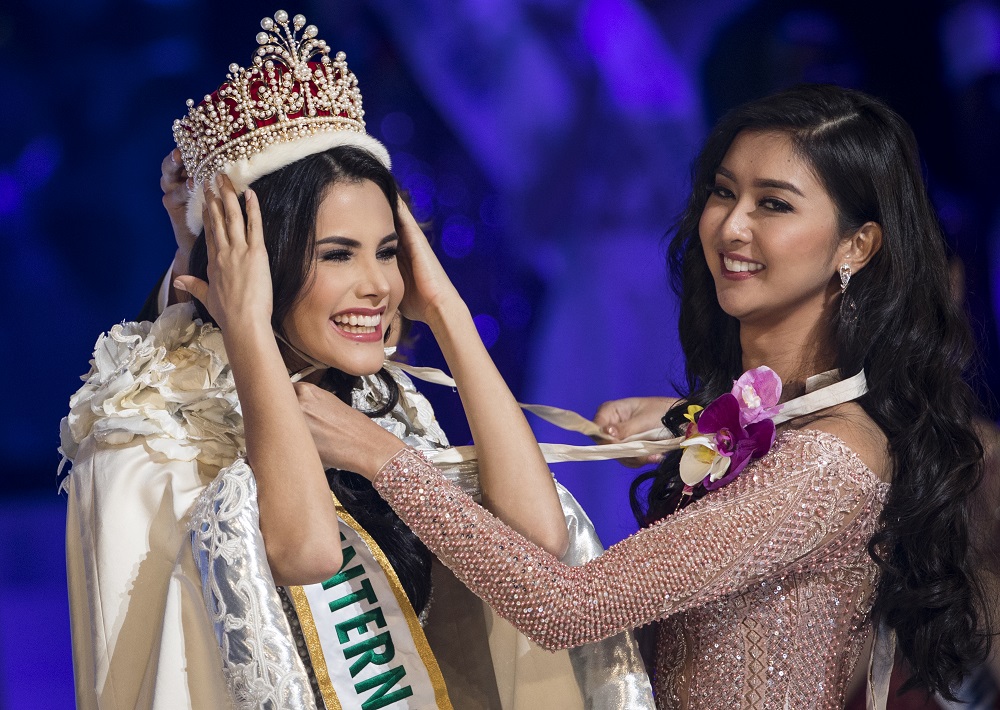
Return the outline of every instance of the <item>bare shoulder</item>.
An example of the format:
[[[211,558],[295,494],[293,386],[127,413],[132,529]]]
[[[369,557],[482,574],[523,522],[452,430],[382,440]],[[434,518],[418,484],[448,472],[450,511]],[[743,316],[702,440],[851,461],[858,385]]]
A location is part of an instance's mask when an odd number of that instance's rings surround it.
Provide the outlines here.
[[[881,481],[890,482],[892,475],[892,460],[888,450],[888,439],[881,429],[856,402],[847,402],[824,410],[820,415],[807,421],[801,428],[820,431],[834,435],[844,442]]]
[[[1000,530],[1000,428],[993,422],[986,419],[977,417],[973,421],[974,428],[984,450],[983,475],[981,487],[984,495],[977,497],[982,504],[989,506],[992,511],[991,516],[996,522],[997,530]]]
[[[1000,462],[1000,428],[995,423],[984,418],[977,417],[973,421],[973,425],[983,447],[988,467],[991,462],[995,465]]]

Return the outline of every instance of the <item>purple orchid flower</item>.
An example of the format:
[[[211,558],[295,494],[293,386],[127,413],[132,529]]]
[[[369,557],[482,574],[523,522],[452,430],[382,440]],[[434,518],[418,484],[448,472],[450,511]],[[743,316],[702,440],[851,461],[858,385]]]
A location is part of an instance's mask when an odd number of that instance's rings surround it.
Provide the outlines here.
[[[775,425],[771,419],[765,419],[744,425],[742,419],[743,409],[734,394],[725,394],[715,400],[702,412],[698,422],[699,433],[703,436],[713,435],[717,454],[729,458],[730,462],[725,474],[713,482],[709,476],[702,483],[706,490],[714,490],[723,486],[734,480],[751,461],[764,455],[770,450],[775,438]]]
[[[746,426],[768,419],[772,419],[780,412],[781,406],[777,404],[781,397],[782,385],[780,378],[774,371],[764,365],[747,371],[735,382],[731,393],[740,403],[740,420],[742,425]]]

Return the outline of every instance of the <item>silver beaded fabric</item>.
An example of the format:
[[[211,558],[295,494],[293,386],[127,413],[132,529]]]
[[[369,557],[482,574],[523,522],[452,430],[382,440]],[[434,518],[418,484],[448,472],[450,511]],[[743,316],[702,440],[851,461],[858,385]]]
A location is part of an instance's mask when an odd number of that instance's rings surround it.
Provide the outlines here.
[[[863,644],[877,571],[865,548],[872,535],[888,489],[837,436],[816,431],[783,431],[769,455],[748,467],[736,481],[616,545],[585,566],[568,567],[516,534],[471,500],[418,455],[406,449],[388,462],[376,477],[375,486],[406,522],[467,586],[534,641],[549,649],[577,646],[661,619],[657,650],[656,699],[658,708],[842,708],[847,683]]]

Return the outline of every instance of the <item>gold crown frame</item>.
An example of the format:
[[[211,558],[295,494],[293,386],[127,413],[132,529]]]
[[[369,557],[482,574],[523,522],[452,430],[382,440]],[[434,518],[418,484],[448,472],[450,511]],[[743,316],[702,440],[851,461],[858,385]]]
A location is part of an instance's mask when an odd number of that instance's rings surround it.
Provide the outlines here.
[[[197,183],[189,199],[186,214],[187,225],[195,235],[202,230],[203,186],[214,188],[214,177],[219,171],[228,175],[239,192],[247,188],[253,181],[305,157],[341,145],[352,145],[366,149],[388,168],[392,165],[387,150],[379,141],[366,133],[361,95],[355,75],[347,67],[345,54],[339,51],[332,60],[327,42],[315,38],[319,31],[300,14],[289,19],[288,13],[281,9],[271,18],[264,18],[256,38],[258,46],[249,69],[231,63],[225,83],[197,104],[188,99],[188,115],[173,122],[173,134],[188,175]]]

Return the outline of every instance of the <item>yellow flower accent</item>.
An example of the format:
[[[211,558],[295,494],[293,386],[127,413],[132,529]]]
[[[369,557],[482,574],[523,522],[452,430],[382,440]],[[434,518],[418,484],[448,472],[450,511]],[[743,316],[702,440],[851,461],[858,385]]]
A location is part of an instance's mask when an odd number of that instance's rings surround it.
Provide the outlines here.
[[[701,405],[689,405],[685,414],[684,418],[695,424],[695,415],[704,409]]]

